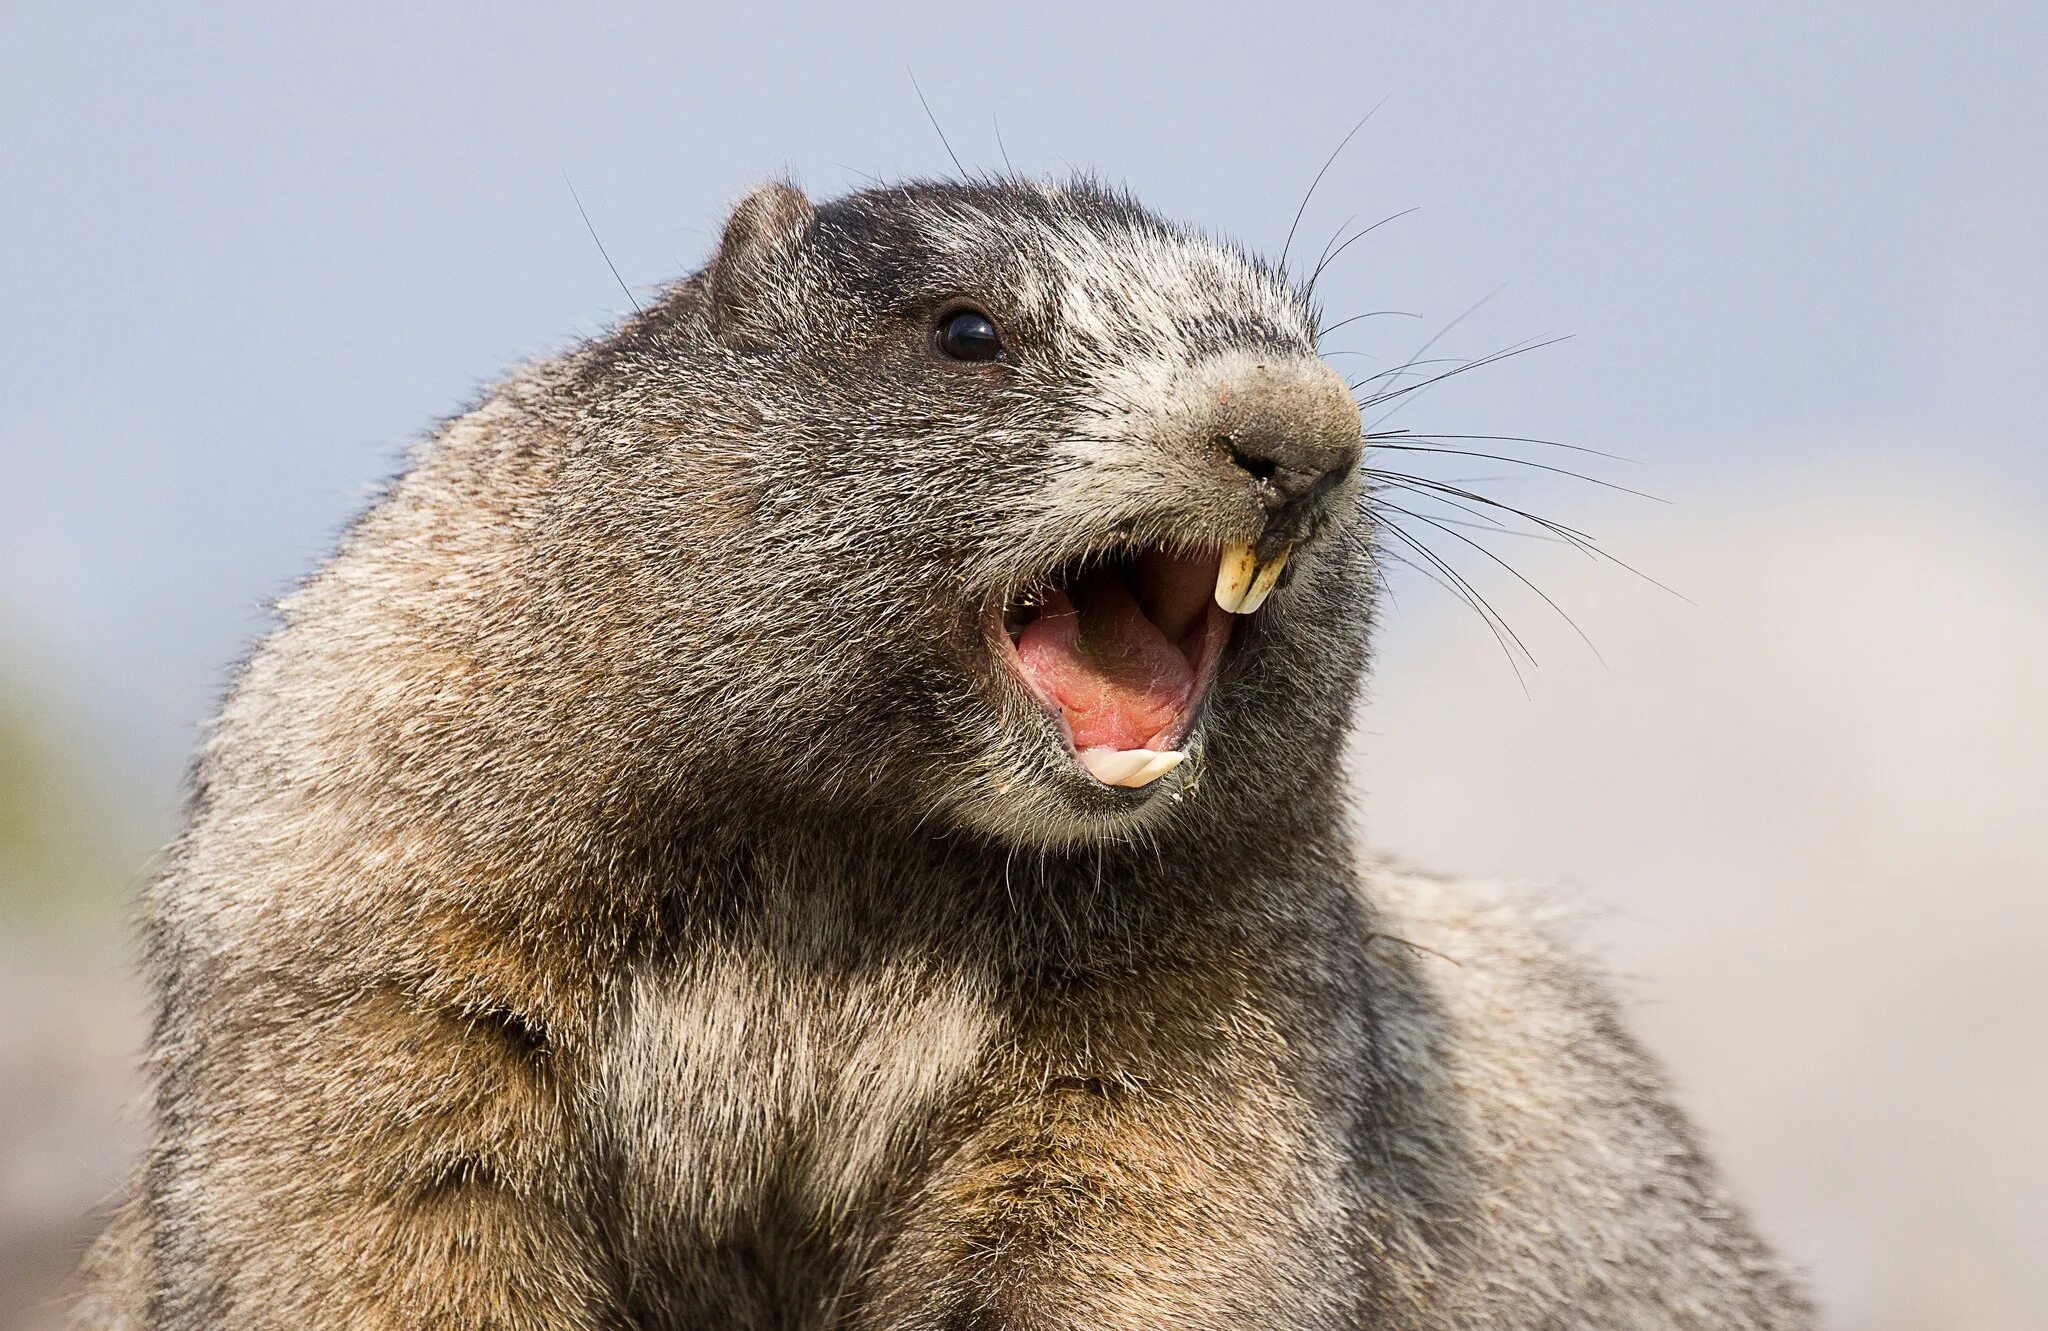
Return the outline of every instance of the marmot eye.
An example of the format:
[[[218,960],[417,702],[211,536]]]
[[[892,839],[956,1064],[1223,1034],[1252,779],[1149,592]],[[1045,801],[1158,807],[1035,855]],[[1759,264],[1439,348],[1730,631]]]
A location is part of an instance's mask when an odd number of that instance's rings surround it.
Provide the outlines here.
[[[999,332],[991,319],[977,310],[961,308],[944,316],[937,327],[935,339],[938,350],[948,358],[970,362],[986,362],[998,359],[1004,351]]]

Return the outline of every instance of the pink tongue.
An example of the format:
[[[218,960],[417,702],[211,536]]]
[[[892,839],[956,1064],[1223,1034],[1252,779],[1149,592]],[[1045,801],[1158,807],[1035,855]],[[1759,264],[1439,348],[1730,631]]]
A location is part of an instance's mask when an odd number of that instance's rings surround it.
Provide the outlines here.
[[[1119,575],[1112,571],[1095,575],[1081,589],[1080,611],[1060,590],[1050,591],[1043,613],[1024,630],[1016,647],[1030,680],[1063,709],[1077,750],[1101,746],[1119,749],[1145,748],[1183,712],[1194,681],[1187,657],[1146,617]]]

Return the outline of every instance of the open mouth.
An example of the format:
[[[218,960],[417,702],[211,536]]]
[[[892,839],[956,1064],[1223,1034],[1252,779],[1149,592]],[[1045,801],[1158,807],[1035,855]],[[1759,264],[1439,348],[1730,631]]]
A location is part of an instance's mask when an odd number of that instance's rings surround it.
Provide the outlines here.
[[[1250,546],[1241,542],[1205,554],[1182,555],[1159,549],[1128,551],[1076,561],[1035,582],[1005,608],[1001,625],[1007,663],[1058,724],[1081,766],[1104,785],[1135,789],[1150,785],[1185,760],[1184,743],[1231,637],[1236,616],[1253,614],[1265,601],[1286,562],[1286,550],[1260,564]]]

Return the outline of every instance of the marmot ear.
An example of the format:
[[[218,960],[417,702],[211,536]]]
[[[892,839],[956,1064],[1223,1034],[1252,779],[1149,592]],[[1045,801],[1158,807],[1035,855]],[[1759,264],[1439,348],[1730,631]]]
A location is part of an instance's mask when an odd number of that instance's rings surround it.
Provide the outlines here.
[[[807,197],[791,183],[776,181],[755,188],[736,205],[726,223],[718,250],[710,266],[709,290],[712,319],[722,334],[739,343],[773,343],[783,322],[775,295],[779,279],[789,275],[799,243],[816,217]]]

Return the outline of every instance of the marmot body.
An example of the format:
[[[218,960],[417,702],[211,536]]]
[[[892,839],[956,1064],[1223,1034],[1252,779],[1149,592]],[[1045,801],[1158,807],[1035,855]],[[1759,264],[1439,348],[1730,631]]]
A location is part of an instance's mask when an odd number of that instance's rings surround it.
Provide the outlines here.
[[[1540,931],[1454,888],[1361,859],[1347,837],[1339,759],[1360,683],[1373,587],[1356,404],[1317,356],[1314,314],[1282,274],[1093,186],[1000,182],[879,189],[818,207],[778,184],[740,204],[711,263],[612,335],[516,375],[427,443],[250,659],[199,761],[191,820],[150,895],[156,1136],[131,1199],[90,1262],[85,1324],[121,1328],[1408,1328],[1805,1326],[1805,1307],[1731,1203],[1594,978]]]

